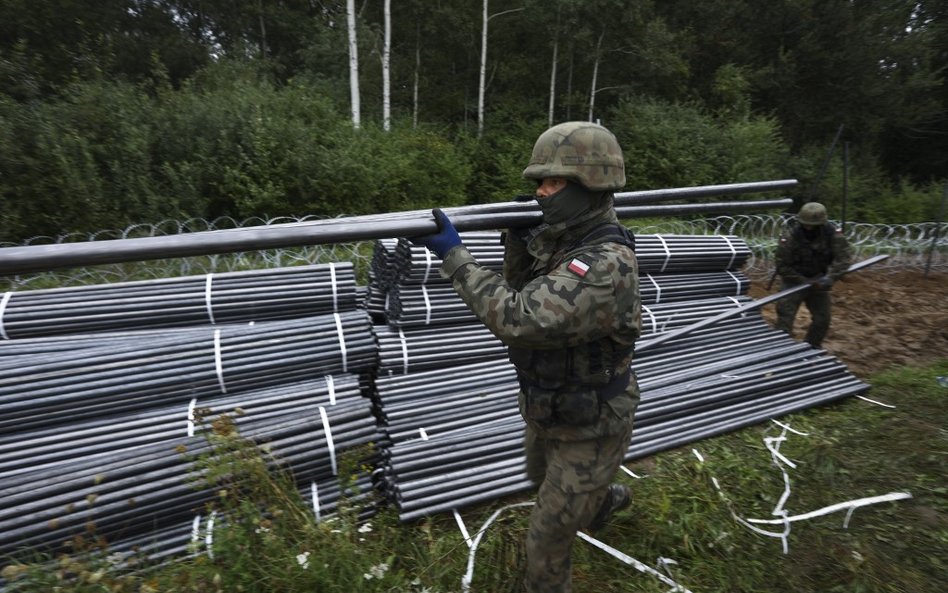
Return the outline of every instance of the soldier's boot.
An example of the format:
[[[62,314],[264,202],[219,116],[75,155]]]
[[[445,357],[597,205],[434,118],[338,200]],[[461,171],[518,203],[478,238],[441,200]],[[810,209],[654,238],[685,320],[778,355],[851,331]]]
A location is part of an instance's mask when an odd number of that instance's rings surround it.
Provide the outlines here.
[[[631,495],[627,486],[613,483],[609,485],[605,499],[597,513],[589,524],[588,529],[591,531],[597,531],[603,528],[615,513],[629,506],[631,499]]]

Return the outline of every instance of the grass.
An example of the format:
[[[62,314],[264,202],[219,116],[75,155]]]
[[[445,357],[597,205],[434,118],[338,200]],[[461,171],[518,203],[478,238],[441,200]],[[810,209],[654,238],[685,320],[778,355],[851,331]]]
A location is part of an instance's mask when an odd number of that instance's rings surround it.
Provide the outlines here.
[[[797,465],[786,469],[790,491],[783,506],[791,517],[838,503],[895,492],[911,492],[912,498],[856,508],[848,519],[846,510],[791,523],[785,553],[780,539],[754,533],[733,517],[768,519],[786,490],[782,471],[773,463],[764,439],[783,435],[778,424],[760,425],[626,464],[640,479],[619,475],[634,488],[634,503],[596,538],[655,569],[661,557],[674,561],[661,571],[695,593],[779,592],[930,593],[943,590],[948,567],[948,498],[946,494],[946,398],[948,391],[936,378],[948,375],[948,361],[924,368],[905,368],[874,376],[868,398],[896,406],[891,409],[856,398],[779,419],[806,436],[788,431],[778,451]],[[120,571],[108,564],[108,550],[89,538],[75,555],[6,566],[7,591],[118,592],[383,592],[460,591],[470,552],[453,517],[441,516],[402,525],[393,510],[383,510],[366,524],[346,505],[333,519],[315,524],[304,502],[285,488],[286,476],[269,473],[246,449],[229,444],[227,464],[204,472],[225,495],[217,505],[230,520],[215,540],[214,559],[201,555],[162,567]],[[484,533],[476,553],[471,591],[505,593],[519,590],[528,506],[503,510]],[[669,585],[579,540],[573,552],[574,592],[667,592]],[[530,499],[526,496],[466,510],[462,516],[472,537],[490,515],[510,504]],[[768,530],[781,532],[783,525],[763,525]]]

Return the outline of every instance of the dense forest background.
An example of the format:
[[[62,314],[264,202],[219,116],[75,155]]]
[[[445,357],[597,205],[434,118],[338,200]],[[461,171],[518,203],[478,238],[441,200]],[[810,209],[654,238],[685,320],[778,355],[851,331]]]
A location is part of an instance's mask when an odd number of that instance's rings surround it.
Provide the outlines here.
[[[616,133],[625,150],[629,190],[795,178],[801,180],[795,199],[820,199],[839,218],[845,192],[848,220],[885,223],[935,220],[948,176],[948,3],[925,0],[495,0],[178,0],[0,0],[0,241],[15,242],[38,236],[123,227],[165,219],[356,214],[506,200],[531,188],[519,177],[536,136],[552,123],[575,119],[600,121]]]

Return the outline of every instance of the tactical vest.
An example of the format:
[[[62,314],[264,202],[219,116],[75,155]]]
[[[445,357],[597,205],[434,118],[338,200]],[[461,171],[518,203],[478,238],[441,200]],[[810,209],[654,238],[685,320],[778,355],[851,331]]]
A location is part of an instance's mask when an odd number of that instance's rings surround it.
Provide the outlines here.
[[[825,274],[833,259],[833,240],[836,229],[831,223],[826,223],[821,228],[822,242],[815,247],[811,241],[806,238],[803,227],[797,223],[792,232],[794,239],[794,248],[791,255],[791,267],[803,276],[809,278]]]
[[[605,338],[575,346],[556,349],[535,349],[508,347],[508,356],[516,368],[521,387],[526,392],[531,386],[554,391],[573,388],[589,388],[597,390],[601,400],[607,400],[624,391],[630,380],[629,365],[633,355],[634,345],[621,344],[609,338]],[[577,242],[553,256],[544,273],[548,273],[586,247],[611,242],[627,245],[634,251],[635,243],[633,234],[624,226],[613,223],[605,223],[596,227]]]

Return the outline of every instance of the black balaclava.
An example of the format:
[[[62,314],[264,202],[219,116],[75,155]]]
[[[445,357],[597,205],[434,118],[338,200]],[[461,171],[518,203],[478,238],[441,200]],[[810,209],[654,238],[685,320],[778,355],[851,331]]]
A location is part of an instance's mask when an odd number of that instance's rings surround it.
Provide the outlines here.
[[[581,222],[588,218],[589,214],[602,208],[608,192],[598,191],[592,191],[575,182],[568,180],[566,186],[554,194],[537,200],[543,214],[543,222],[551,227],[572,221]]]
[[[814,241],[820,236],[821,232],[821,227],[813,225],[809,228],[801,224],[801,228],[804,238],[808,241]]]

